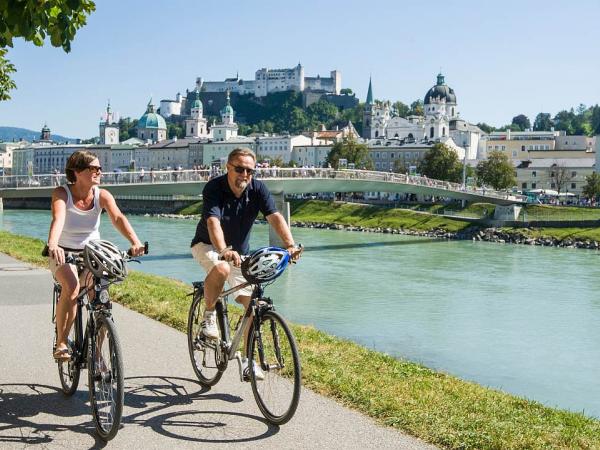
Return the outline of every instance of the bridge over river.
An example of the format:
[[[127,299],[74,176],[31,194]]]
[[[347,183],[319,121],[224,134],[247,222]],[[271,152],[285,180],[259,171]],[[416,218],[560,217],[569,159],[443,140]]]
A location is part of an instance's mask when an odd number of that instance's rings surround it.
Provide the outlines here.
[[[257,170],[256,177],[264,181],[272,193],[283,197],[284,194],[297,194],[339,192],[373,192],[410,193],[419,196],[432,196],[464,200],[468,202],[485,202],[504,206],[525,204],[525,197],[487,189],[478,188],[419,176],[363,170],[341,170],[314,168],[266,168]],[[104,173],[102,187],[107,189],[116,196],[199,196],[211,174],[211,170],[168,170],[170,171],[120,172]],[[0,179],[0,198],[39,198],[50,197],[54,187],[66,182],[64,175],[45,174],[28,176],[5,176]]]

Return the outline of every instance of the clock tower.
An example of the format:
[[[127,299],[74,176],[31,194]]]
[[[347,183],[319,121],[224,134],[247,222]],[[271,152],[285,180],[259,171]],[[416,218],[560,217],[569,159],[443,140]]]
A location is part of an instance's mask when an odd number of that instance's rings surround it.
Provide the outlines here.
[[[102,118],[99,125],[100,129],[100,144],[104,145],[108,145],[119,144],[120,141],[119,136],[119,127],[114,114],[111,110],[110,102],[109,102],[106,110],[105,117]]]

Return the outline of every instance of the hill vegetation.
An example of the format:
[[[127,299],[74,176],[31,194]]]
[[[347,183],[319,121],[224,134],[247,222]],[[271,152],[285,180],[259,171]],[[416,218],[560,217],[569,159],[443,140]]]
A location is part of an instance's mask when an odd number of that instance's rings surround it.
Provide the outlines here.
[[[29,129],[14,127],[0,126],[0,141],[9,142],[23,140],[31,142],[40,138],[40,131],[34,131]],[[70,143],[76,143],[79,139],[66,137],[59,135],[51,135],[51,139],[56,142],[61,143],[69,142]]]

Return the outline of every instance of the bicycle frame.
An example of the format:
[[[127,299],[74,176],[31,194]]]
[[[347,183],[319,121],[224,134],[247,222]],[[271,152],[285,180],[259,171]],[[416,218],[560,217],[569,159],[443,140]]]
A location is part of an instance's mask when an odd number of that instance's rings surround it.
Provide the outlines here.
[[[97,314],[102,314],[109,317],[112,316],[112,305],[110,299],[105,303],[101,303],[100,296],[101,291],[106,290],[112,283],[105,279],[94,277],[92,286],[82,288],[76,300],[77,304],[75,321],[73,325],[75,328],[75,339],[72,358],[74,364],[86,370],[88,352],[90,343],[89,338],[95,330],[97,318]],[[56,317],[56,304],[60,296],[61,287],[55,279],[53,294],[53,309],[52,322],[55,323]],[[85,333],[83,329],[83,319],[82,314],[84,306],[89,314],[86,324]],[[94,300],[90,302],[88,293],[93,290],[94,292]]]
[[[253,284],[246,282],[233,288],[223,291],[217,298],[216,308],[218,312],[217,316],[220,322],[219,324],[223,332],[223,339],[220,344],[225,348],[227,359],[232,360],[238,358],[237,350],[250,320],[254,320],[258,323],[260,312],[256,300],[262,298],[264,291],[262,285],[253,285],[254,287],[248,307],[236,326],[233,337],[232,338],[229,322],[227,305],[229,295],[248,286]],[[266,299],[271,309],[273,303]],[[204,345],[212,346],[212,343],[208,342]]]

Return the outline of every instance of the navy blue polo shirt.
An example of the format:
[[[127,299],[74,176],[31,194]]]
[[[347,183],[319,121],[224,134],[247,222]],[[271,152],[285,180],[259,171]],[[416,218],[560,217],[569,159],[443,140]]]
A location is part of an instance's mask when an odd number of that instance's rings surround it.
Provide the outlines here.
[[[277,211],[274,201],[269,191],[264,183],[253,178],[243,192],[240,198],[236,198],[229,185],[226,174],[209,181],[203,189],[203,210],[201,219],[197,226],[196,233],[192,241],[191,247],[200,242],[211,244],[207,226],[207,218],[212,217],[218,217],[223,231],[226,245],[231,247],[240,254],[247,254],[249,250],[249,237],[252,226],[260,211],[265,217]]]

